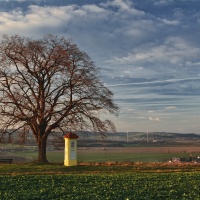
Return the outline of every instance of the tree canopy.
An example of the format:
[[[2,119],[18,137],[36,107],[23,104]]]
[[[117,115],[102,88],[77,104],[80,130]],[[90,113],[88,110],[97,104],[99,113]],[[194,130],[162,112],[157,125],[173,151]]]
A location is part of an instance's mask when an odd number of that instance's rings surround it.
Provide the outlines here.
[[[118,115],[118,107],[113,101],[113,94],[100,80],[98,76],[99,70],[91,60],[89,56],[78,48],[71,40],[64,37],[60,37],[51,35],[47,35],[40,39],[36,40],[26,37],[22,37],[18,35],[10,36],[5,35],[0,43],[0,102],[1,124],[2,135],[8,130],[12,130],[16,131],[28,127],[36,139],[38,146],[38,162],[47,162],[46,155],[46,144],[48,136],[53,132],[62,133],[66,133],[66,131],[85,130],[94,130],[100,132],[115,131],[115,126],[109,119],[105,119],[106,113]]]

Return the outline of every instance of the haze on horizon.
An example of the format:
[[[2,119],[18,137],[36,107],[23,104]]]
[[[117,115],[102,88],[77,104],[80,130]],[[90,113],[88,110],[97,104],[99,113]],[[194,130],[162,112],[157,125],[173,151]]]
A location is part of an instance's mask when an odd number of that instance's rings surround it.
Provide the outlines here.
[[[157,131],[187,133],[200,133],[200,39],[199,35],[200,27],[200,0],[194,0],[189,1],[183,0],[100,0],[93,1],[87,0],[70,0],[66,1],[60,0],[0,0],[0,40],[4,34],[12,35],[17,34],[34,38],[39,38],[46,34],[62,35],[71,38],[77,44],[80,49],[85,51],[89,55],[101,72],[100,76],[106,86],[114,92],[114,98],[120,109],[119,118],[111,117],[117,127],[117,131],[143,132],[150,131],[148,132]]]

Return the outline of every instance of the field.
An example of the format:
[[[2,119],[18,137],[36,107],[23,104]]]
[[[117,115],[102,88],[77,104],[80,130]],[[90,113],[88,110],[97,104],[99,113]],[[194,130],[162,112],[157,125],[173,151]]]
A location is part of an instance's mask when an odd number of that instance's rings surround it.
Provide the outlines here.
[[[162,199],[191,200],[195,200],[200,199],[200,164],[196,163],[179,163],[159,162],[168,160],[173,157],[189,157],[192,155],[199,155],[200,147],[190,147],[145,147],[105,148],[78,148],[78,157],[79,165],[72,167],[66,167],[62,165],[64,155],[63,151],[48,151],[48,158],[51,164],[43,165],[32,162],[28,163],[0,164],[0,199],[5,200],[39,200],[43,199],[84,200],[90,199],[99,200],[135,200],[156,200]],[[30,150],[26,151],[14,151],[7,153],[4,152],[4,156],[13,156],[17,162],[19,158],[30,158],[35,159],[37,156],[37,151]]]
[[[55,199],[71,200],[75,199],[80,200],[88,200],[92,199],[97,200],[133,200],[156,200],[162,199],[191,200],[195,200],[200,199],[200,163],[173,163],[165,162],[174,157],[183,157],[188,158],[200,155],[200,147],[196,146],[180,146],[176,147],[172,146],[166,147],[145,146],[141,147],[88,147],[78,148],[78,166],[70,167],[63,166],[64,152],[52,150],[47,152],[48,160],[52,163],[43,165],[32,162],[24,163],[30,159],[37,159],[37,151],[32,150],[18,150],[20,151],[11,150],[7,152],[3,152],[2,156],[14,158],[14,164],[0,164],[0,199],[5,200],[26,200]]]
[[[10,157],[14,159],[14,164],[0,164],[0,200],[39,200],[43,199],[76,200],[132,200],[163,200],[167,199],[186,200],[196,200],[200,199],[200,163],[188,162],[183,163],[175,162],[168,162],[172,157],[189,159],[200,155],[200,147],[199,143],[194,143],[195,139],[190,142],[174,143],[163,144],[155,143],[130,144],[125,142],[123,147],[119,146],[104,142],[99,143],[94,145],[93,141],[87,146],[79,146],[78,151],[78,166],[70,167],[63,166],[64,156],[64,150],[56,150],[48,146],[47,156],[50,164],[41,165],[33,162],[37,157],[37,148],[34,146],[5,145],[0,148],[1,157]]]
[[[137,162],[164,162],[168,161],[172,158],[177,157],[185,158],[189,159],[192,156],[200,156],[200,146],[185,146],[180,147],[180,146],[176,147],[172,146],[166,147],[151,147],[145,146],[143,147],[102,147],[88,147],[78,148],[78,162],[102,162],[115,161],[122,162],[126,161]],[[19,151],[5,152],[0,155],[2,156],[9,157],[13,157],[15,162],[27,161],[33,159],[33,160],[37,158],[37,151],[29,150],[23,150],[23,149]],[[55,162],[62,163],[64,159],[64,151],[58,151],[52,150],[54,151],[48,151],[47,154],[48,160],[51,162]]]
[[[78,159],[80,162],[83,161],[96,162],[117,161],[122,162],[124,161],[141,162],[164,162],[168,161],[172,158],[177,157],[183,157],[188,158],[191,156],[196,156],[200,155],[200,147],[191,147],[193,146],[187,147],[150,147],[147,146],[143,147],[130,147],[114,148],[110,147],[104,148],[85,148],[79,149],[78,154]]]
[[[199,190],[200,186],[200,165],[191,165],[181,166],[177,165],[145,164],[139,163],[132,166],[86,166],[64,167],[61,165],[56,164],[52,165],[26,164],[0,165],[0,199],[9,200],[23,200],[58,199],[69,200],[73,199],[82,200],[92,199],[97,200],[129,200],[133,199],[142,200],[157,200],[162,199],[191,200],[200,199],[200,194]]]

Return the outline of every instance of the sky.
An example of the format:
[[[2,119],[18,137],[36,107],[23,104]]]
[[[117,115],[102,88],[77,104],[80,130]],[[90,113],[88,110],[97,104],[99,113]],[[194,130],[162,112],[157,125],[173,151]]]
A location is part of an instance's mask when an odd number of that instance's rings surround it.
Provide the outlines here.
[[[108,116],[116,124],[117,131],[140,132],[159,132],[200,133],[200,0],[194,0],[86,0],[0,0],[0,40],[3,34],[12,35],[17,34],[34,38],[40,38],[47,34],[52,34],[69,37],[77,44],[79,48],[87,53],[100,70],[100,76],[105,85],[114,93],[114,101],[119,107],[119,117]]]

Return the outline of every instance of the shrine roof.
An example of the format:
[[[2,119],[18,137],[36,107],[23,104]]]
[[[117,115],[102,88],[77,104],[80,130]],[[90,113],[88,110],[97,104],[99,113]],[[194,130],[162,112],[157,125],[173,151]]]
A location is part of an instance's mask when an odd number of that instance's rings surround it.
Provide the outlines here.
[[[80,138],[75,134],[70,132],[65,135],[64,134],[64,138],[75,139]]]

